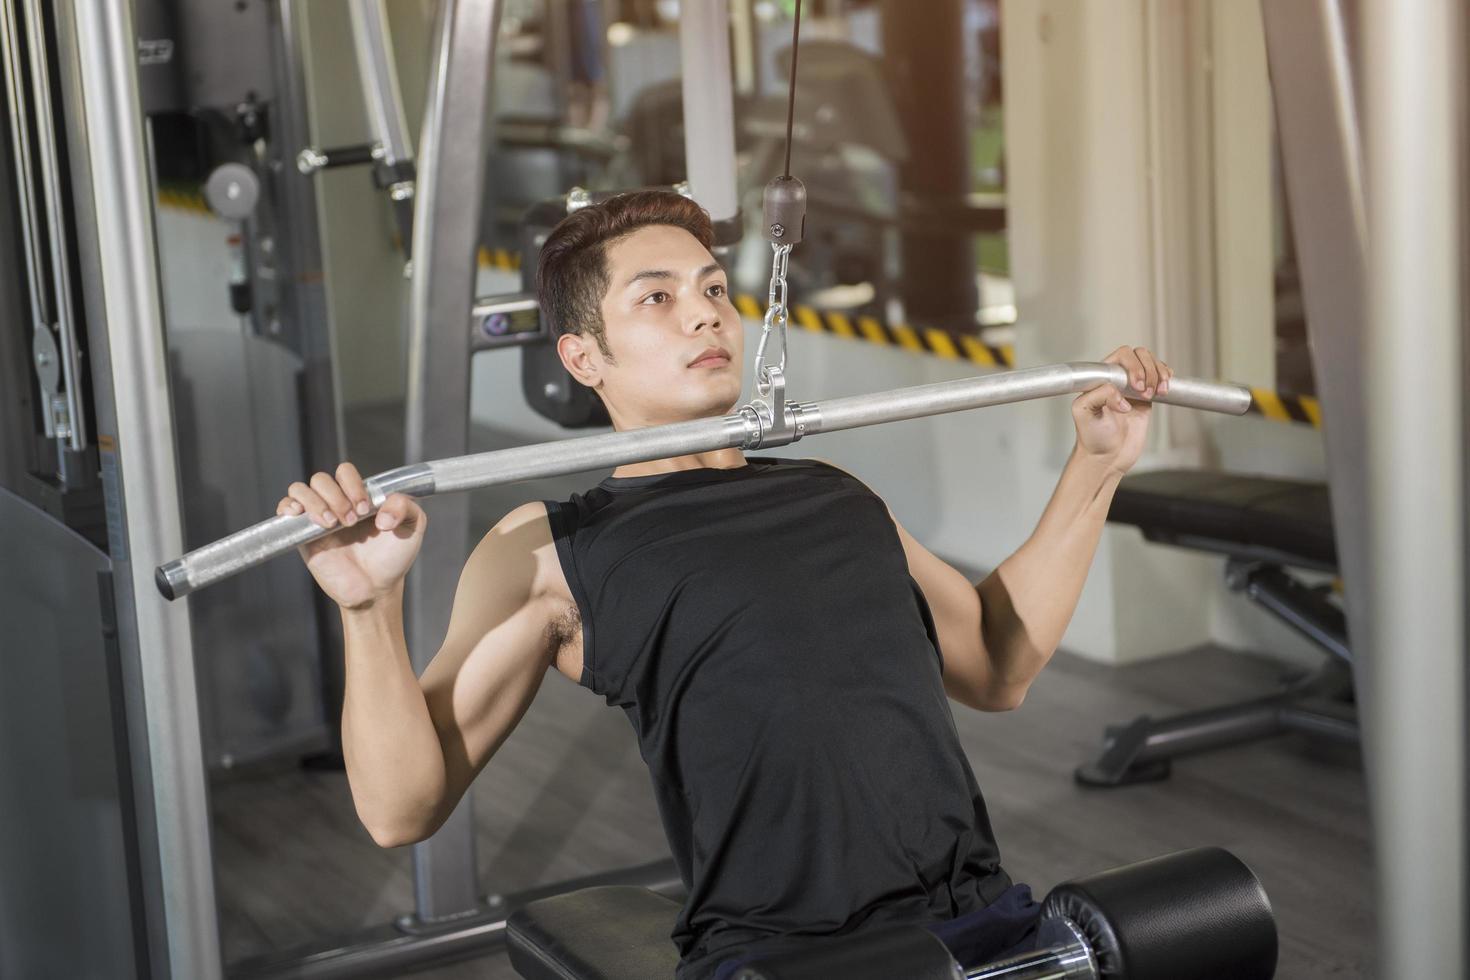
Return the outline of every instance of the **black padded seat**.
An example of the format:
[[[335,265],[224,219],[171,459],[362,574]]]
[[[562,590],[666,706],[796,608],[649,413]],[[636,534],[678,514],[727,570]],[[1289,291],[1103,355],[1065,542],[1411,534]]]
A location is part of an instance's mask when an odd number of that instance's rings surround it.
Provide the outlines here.
[[[1127,476],[1115,493],[1108,521],[1139,526],[1148,540],[1335,572],[1337,560],[1327,485],[1318,483],[1194,470],[1163,470]]]
[[[534,901],[513,912],[507,923],[507,943],[512,967],[526,980],[652,980],[673,977],[680,955],[670,939],[680,907],[677,902],[639,886],[599,886]]]

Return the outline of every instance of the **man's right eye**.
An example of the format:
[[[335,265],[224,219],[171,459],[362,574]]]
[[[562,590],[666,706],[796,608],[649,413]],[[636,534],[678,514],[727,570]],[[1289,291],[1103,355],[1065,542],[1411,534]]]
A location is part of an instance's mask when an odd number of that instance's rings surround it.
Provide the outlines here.
[[[651,294],[642,301],[643,303],[647,303],[651,301],[660,302],[668,298],[668,294],[665,292],[659,291]]]

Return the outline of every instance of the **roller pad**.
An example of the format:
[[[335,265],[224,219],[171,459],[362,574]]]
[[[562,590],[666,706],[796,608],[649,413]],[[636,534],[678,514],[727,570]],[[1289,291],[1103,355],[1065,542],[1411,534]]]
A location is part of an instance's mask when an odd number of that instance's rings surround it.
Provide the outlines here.
[[[882,929],[787,953],[765,957],[743,967],[735,976],[735,980],[892,980],[899,977],[909,980],[962,980],[963,974],[938,936],[919,926],[900,926]]]
[[[1042,917],[1063,915],[1081,927],[1096,955],[1100,977],[1109,980],[1267,980],[1274,975],[1278,949],[1276,926],[1267,895],[1252,871],[1231,853],[1219,848],[1198,848],[1160,857],[1059,885],[1045,898]]]
[[[507,926],[507,943],[512,966],[526,980],[647,980],[673,977],[680,955],[670,939],[680,907],[678,903],[646,889],[632,886],[600,886],[530,902],[510,916]]]

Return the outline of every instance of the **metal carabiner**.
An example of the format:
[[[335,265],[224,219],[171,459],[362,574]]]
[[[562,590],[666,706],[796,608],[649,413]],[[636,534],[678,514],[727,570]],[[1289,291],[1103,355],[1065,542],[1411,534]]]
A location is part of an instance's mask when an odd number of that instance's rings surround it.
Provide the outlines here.
[[[789,319],[787,303],[787,272],[792,244],[773,244],[773,260],[767,307],[763,320],[762,334],[754,358],[756,391],[762,396],[769,395],[771,388],[771,381],[766,359],[766,352],[773,328],[779,328],[780,340],[780,358],[775,367],[784,374],[787,361],[787,324]]]

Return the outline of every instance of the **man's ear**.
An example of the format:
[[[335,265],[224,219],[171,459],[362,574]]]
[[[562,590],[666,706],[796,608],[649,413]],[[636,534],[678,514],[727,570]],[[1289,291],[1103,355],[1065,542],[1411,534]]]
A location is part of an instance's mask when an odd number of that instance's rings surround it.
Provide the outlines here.
[[[575,380],[587,387],[596,389],[601,381],[600,375],[601,363],[600,359],[593,356],[591,347],[584,336],[572,333],[566,333],[557,339],[556,348],[562,364]]]

